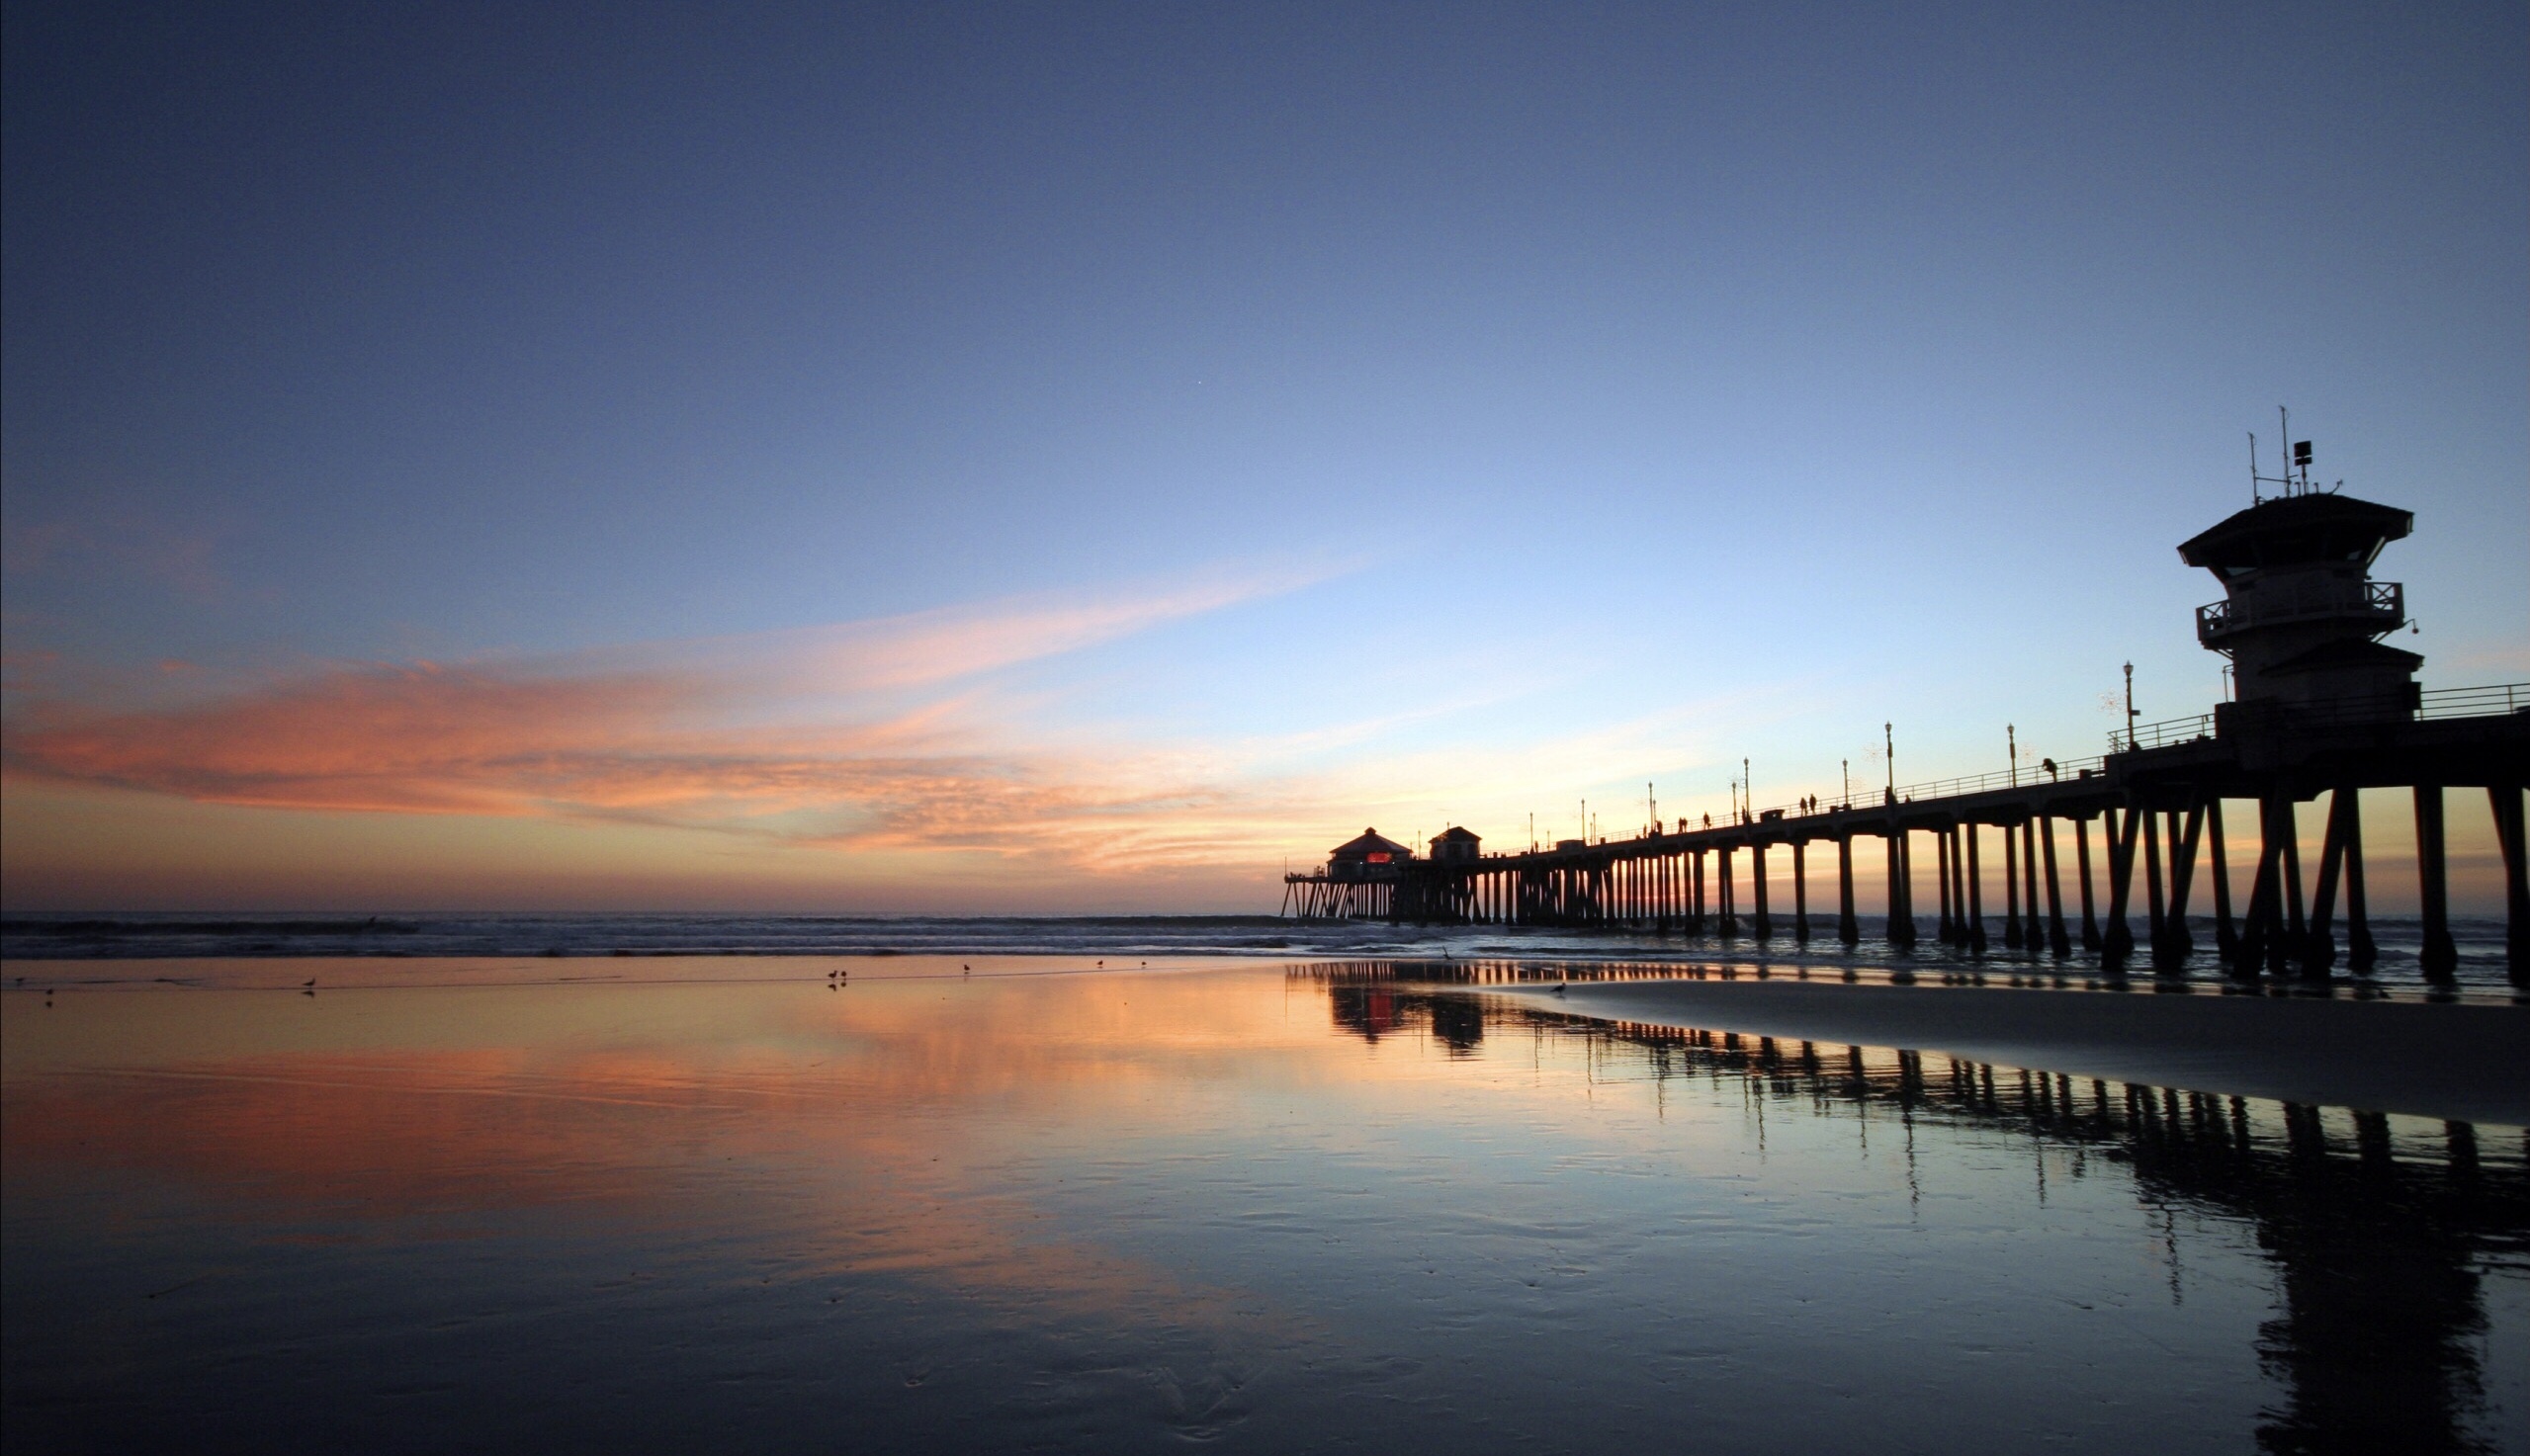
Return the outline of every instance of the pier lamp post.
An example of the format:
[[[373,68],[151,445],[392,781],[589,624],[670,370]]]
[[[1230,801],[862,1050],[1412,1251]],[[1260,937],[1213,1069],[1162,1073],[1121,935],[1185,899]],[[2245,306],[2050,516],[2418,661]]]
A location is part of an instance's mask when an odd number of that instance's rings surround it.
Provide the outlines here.
[[[1890,803],[1894,804],[1893,740],[1893,725],[1884,721],[1884,760],[1887,777],[1887,798]]]
[[[2129,660],[2123,666],[2125,685],[2125,711],[2129,734],[2129,750],[2134,751],[2137,746],[2136,720],[2138,715],[2134,705],[2133,690],[2133,663]]]
[[[2017,788],[2017,763],[2016,730],[2014,726],[2007,724],[2007,760],[2010,786]]]

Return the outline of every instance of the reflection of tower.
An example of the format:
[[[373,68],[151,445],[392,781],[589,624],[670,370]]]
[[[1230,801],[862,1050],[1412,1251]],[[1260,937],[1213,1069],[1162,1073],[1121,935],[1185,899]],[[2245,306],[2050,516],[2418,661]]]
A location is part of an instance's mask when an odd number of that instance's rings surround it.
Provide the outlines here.
[[[2380,1114],[2357,1114],[2357,1157],[2349,1158],[2326,1148],[2317,1108],[2288,1106],[2288,1165],[2258,1168],[2218,1200],[2256,1216],[2260,1243],[2278,1265],[2283,1309],[2260,1328],[2261,1362],[2292,1394],[2285,1410],[2269,1412],[2257,1439],[2267,1452],[2462,1452],[2486,1449],[2468,1427],[2486,1413],[2475,1346],[2486,1334],[2473,1226],[2499,1228],[2520,1218],[2517,1180],[2482,1180],[2476,1161],[2474,1128],[2451,1125],[2451,1157],[2442,1168],[2393,1160],[2387,1122]]]
[[[2200,643],[2230,658],[2238,703],[2298,706],[2327,702],[2334,717],[2402,718],[2413,708],[2418,655],[2382,644],[2377,640],[2404,625],[2402,585],[2370,580],[2367,569],[2385,545],[2410,534],[2411,513],[2338,494],[2307,492],[2264,499],[2178,547],[2183,561],[2211,570],[2224,584],[2225,599],[2197,609]],[[2299,460],[2307,467],[2308,446],[2296,446]]]

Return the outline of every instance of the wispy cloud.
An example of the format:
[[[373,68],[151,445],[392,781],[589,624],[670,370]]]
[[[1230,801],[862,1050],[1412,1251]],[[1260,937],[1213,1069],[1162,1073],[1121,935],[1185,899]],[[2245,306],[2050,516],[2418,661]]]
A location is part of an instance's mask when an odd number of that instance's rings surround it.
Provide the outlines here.
[[[1116,744],[1058,746],[1014,722],[991,674],[1298,586],[1327,573],[1290,570],[1226,574],[1119,596],[1016,599],[828,628],[620,647],[545,659],[338,664],[170,707],[113,710],[63,698],[39,701],[12,715],[0,739],[0,762],[10,776],[156,793],[216,804],[317,810],[619,820],[710,829],[818,845],[891,850],[963,849],[1120,865],[1218,841],[1188,826],[1227,809],[1217,764],[1200,755]]]
[[[1020,670],[1073,651],[1292,589],[1333,573],[1292,570],[1223,573],[1114,595],[1009,599],[866,622],[733,638],[637,643],[555,657],[331,664],[168,704],[166,678],[191,691],[211,672],[159,673],[147,696],[111,708],[92,691],[29,694],[0,732],[0,767],[13,779],[135,791],[215,805],[657,826],[711,832],[752,845],[833,851],[903,868],[909,857],[957,855],[1030,879],[1226,872],[1306,857],[1369,819],[1403,834],[1469,820],[1505,833],[1530,809],[1565,833],[1575,811],[1563,795],[1711,758],[1710,726],[1771,711],[1746,693],[1595,724],[1553,717],[1532,733],[1506,732],[1493,716],[1513,687],[1498,683],[1267,737],[1157,738],[1088,717],[1059,678]],[[1489,722],[1479,738],[1463,735],[1471,717]]]

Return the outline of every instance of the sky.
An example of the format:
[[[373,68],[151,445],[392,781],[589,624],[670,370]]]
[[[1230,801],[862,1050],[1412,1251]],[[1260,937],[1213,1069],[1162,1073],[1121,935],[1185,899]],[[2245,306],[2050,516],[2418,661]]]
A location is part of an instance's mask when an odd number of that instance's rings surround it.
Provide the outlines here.
[[[8,5],[0,108],[1,899],[9,908],[1271,910],[1280,877],[1370,823],[1398,838],[1464,822],[1497,848],[1647,819],[1724,811],[1745,758],[1757,803],[2003,768],[2007,724],[2032,756],[2095,755],[2121,719],[2124,663],[2145,721],[2205,713],[2225,689],[2189,614],[2220,589],[2171,548],[2249,500],[2248,433],[2273,462],[2281,404],[2328,482],[2416,513],[2375,574],[2405,583],[2428,689],[2530,680],[2530,12],[2512,3],[2430,6],[1265,5]],[[2454,795],[2464,904],[2490,892],[2485,804]]]

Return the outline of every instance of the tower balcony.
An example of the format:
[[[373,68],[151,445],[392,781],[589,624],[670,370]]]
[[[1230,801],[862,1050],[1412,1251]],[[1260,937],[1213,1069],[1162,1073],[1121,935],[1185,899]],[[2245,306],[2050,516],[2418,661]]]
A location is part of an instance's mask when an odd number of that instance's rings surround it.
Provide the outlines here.
[[[2405,625],[2402,582],[2359,581],[2342,585],[2323,579],[2298,584],[2302,590],[2279,589],[2283,583],[2267,582],[2264,587],[2197,608],[2197,634],[2203,646],[2220,650],[2244,632],[2282,626],[2340,625],[2349,632],[2373,638]]]

